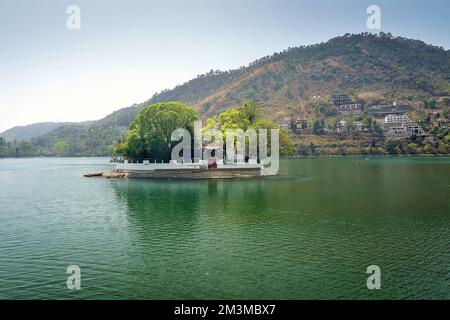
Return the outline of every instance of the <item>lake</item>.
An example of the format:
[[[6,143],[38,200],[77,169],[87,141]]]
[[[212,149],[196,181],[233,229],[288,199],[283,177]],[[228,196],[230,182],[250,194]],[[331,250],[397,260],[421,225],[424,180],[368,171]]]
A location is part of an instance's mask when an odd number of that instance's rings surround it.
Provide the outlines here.
[[[349,157],[345,158],[310,158],[281,160],[280,176],[247,180],[191,181],[111,180],[99,178],[83,178],[84,173],[114,169],[107,158],[66,158],[0,159],[0,299],[347,299],[408,299],[421,298],[450,299],[450,157],[425,158]],[[372,264],[381,268],[381,290],[368,290],[366,270]],[[81,269],[81,290],[67,290],[68,265],[78,265]]]

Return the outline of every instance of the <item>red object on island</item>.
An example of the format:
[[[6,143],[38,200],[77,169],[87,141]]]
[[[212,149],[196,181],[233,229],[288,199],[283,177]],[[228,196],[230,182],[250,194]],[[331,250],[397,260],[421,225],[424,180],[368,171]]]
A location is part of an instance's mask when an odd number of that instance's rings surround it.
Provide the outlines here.
[[[217,164],[216,159],[209,159],[208,162],[208,167],[209,169],[213,169],[217,168]]]

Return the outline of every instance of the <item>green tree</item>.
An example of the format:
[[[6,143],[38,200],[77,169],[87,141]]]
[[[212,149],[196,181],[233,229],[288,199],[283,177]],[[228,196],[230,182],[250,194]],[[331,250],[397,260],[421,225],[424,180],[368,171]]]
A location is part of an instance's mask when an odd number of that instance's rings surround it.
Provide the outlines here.
[[[338,148],[340,154],[345,156],[347,154],[347,150],[346,149],[343,145],[339,145]]]
[[[373,122],[373,131],[378,134],[382,134],[383,133],[383,129],[378,122],[374,121]]]
[[[443,99],[443,105],[446,107],[450,107],[450,98],[446,97]]]
[[[227,129],[237,129],[239,128],[245,131],[248,129],[251,123],[242,109],[233,108],[221,113],[218,117],[219,128],[224,134]]]
[[[139,134],[138,130],[133,129],[128,132],[126,141],[122,149],[129,158],[134,159],[143,159],[149,157],[150,152],[148,152],[148,145],[146,145],[146,139]],[[118,146],[119,151],[121,146]]]
[[[316,151],[316,144],[315,146],[314,142],[310,142],[309,147],[311,154],[314,155]]]
[[[226,130],[242,129],[244,131],[250,128],[256,129],[257,133],[259,129],[268,129],[268,142],[270,145],[270,129],[280,129],[280,154],[285,155],[291,155],[295,153],[295,148],[293,143],[287,132],[279,128],[279,126],[271,120],[266,117],[264,117],[260,108],[254,101],[248,100],[239,108],[231,108],[212,118],[208,119],[204,130],[213,129],[219,129],[226,140]]]
[[[418,152],[418,148],[419,148],[417,144],[413,143],[409,143],[411,144],[408,144],[406,149],[409,154],[416,154]]]
[[[362,121],[363,125],[364,128],[370,131],[372,130],[373,126],[373,122],[372,118],[368,117],[364,117]]]
[[[398,152],[398,150],[397,145],[398,145],[397,141],[389,139],[385,141],[384,147],[386,151],[390,154],[397,154]]]
[[[450,119],[450,107],[447,107],[445,110],[444,108],[443,115],[445,118]]]
[[[450,144],[450,134],[447,134],[444,138],[444,140],[445,142]]]
[[[63,139],[56,142],[53,147],[53,153],[58,156],[65,156],[68,154],[69,150],[69,142],[65,139]]]
[[[436,109],[437,105],[437,101],[433,99],[427,99],[429,100],[425,100],[424,103],[425,108]]]
[[[430,154],[434,153],[434,149],[433,148],[430,144],[426,144],[423,150],[425,153]]]
[[[198,113],[192,108],[180,102],[166,102],[164,103],[159,103],[144,107],[131,124],[126,140],[123,146],[116,146],[116,151],[122,151],[124,155],[132,159],[143,160],[141,159],[150,158],[158,160],[170,160],[172,147],[179,142],[171,142],[171,136],[173,131],[179,128],[187,129],[193,135],[193,122],[198,119]]]
[[[280,155],[294,155],[296,150],[293,142],[286,131],[282,129],[280,129],[278,125],[271,120],[267,118],[260,118],[253,127],[258,133],[260,129],[267,129],[269,137],[268,138],[268,143],[270,143],[270,129],[279,129],[279,137]]]
[[[254,124],[263,116],[259,106],[257,105],[255,101],[251,100],[246,100],[241,108],[242,113],[243,113],[248,120],[251,126],[252,125]]]
[[[450,145],[443,142],[442,141],[439,145],[438,149],[439,153],[444,154],[449,154],[450,152]]]
[[[323,130],[324,124],[323,120],[316,120],[313,122],[313,126],[312,130],[314,134],[319,135],[323,133]]]
[[[2,154],[4,149],[6,145],[6,142],[3,137],[0,137],[0,154]]]

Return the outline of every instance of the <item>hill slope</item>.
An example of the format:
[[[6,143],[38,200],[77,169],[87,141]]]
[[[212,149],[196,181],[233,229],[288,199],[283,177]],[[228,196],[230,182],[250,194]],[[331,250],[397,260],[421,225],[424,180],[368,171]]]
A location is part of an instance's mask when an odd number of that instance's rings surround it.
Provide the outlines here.
[[[201,113],[214,114],[232,105],[238,105],[243,99],[253,99],[265,105],[268,113],[272,115],[285,112],[308,113],[306,109],[314,97],[321,96],[327,98],[334,92],[350,92],[356,100],[363,100],[368,103],[391,99],[417,101],[429,96],[450,95],[450,51],[428,45],[420,41],[386,35],[358,34],[334,38],[325,43],[304,47],[292,48],[254,62],[245,68],[224,73],[212,72],[155,96],[147,103],[176,100],[194,105]]]
[[[17,126],[0,133],[0,137],[3,137],[5,140],[10,141],[19,140],[17,141],[24,140],[29,140],[33,138],[47,133],[63,125],[67,125],[69,123],[63,123],[47,122],[45,123],[38,123],[25,126]]]

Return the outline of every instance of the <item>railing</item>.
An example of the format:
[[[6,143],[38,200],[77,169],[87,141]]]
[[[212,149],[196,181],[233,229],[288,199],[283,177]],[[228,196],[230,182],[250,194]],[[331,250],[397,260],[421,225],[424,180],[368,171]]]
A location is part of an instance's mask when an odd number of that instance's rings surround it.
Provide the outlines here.
[[[204,169],[208,169],[208,160],[199,160],[199,162],[193,163],[188,163],[178,162],[175,160],[171,160],[169,163],[165,162],[152,163],[148,160],[138,161],[133,161],[124,160],[117,163],[116,170],[131,171],[143,171],[166,170],[170,170],[177,169],[181,170]],[[248,162],[241,162],[227,163],[220,159],[217,163],[217,169],[246,169],[260,168],[263,166],[255,160],[251,160]]]
[[[112,162],[128,164],[142,164],[146,165],[153,164],[192,164],[190,163],[179,162],[176,160],[171,160],[168,162],[163,161],[165,160],[157,161],[154,159],[135,160],[125,159],[118,159],[114,158],[113,157]],[[228,162],[225,160],[217,160],[217,163],[221,165],[234,165],[239,164],[237,165],[248,164],[253,165],[258,164],[258,161],[254,159],[248,159],[248,161],[240,161],[236,160],[233,162]],[[196,163],[199,164],[207,164],[208,160],[200,160]]]

